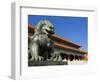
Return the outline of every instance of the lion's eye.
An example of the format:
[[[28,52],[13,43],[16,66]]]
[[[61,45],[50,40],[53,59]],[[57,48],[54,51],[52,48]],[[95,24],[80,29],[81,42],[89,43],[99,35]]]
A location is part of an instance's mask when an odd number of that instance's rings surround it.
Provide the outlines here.
[[[48,27],[51,29],[52,29],[52,27]]]

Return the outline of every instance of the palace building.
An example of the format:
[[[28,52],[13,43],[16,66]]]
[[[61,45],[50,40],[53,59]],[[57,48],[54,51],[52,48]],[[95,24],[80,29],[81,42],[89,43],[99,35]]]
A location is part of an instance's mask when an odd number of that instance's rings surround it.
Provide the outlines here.
[[[87,51],[81,50],[80,47],[81,49],[81,45],[77,44],[65,39],[60,37],[60,36],[54,34],[52,35],[51,36],[52,40],[54,41],[55,51],[60,53],[60,55],[61,55],[63,60],[70,60],[71,61],[76,60],[80,61],[78,60],[87,60]],[[34,29],[35,27],[31,25],[28,25],[28,41],[30,44],[30,38],[33,34],[34,33]]]

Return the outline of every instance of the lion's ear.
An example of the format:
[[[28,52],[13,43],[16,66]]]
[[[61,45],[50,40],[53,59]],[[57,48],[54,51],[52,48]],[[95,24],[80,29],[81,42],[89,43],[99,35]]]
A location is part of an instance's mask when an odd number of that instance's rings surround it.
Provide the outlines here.
[[[40,21],[36,26],[37,31],[38,30],[41,30],[43,26],[44,25],[45,25],[44,21]]]

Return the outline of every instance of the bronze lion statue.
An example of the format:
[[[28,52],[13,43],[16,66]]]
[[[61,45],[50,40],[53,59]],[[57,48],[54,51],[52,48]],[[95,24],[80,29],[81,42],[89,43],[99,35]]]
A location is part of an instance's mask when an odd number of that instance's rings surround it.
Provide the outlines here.
[[[31,38],[31,43],[29,45],[29,56],[31,56],[29,60],[30,61],[38,61],[47,60],[49,55],[48,51],[48,47],[49,45],[53,46],[53,44],[49,37],[47,36],[52,34],[56,33],[55,32],[53,24],[49,21],[47,20],[41,20],[36,26],[33,36]]]

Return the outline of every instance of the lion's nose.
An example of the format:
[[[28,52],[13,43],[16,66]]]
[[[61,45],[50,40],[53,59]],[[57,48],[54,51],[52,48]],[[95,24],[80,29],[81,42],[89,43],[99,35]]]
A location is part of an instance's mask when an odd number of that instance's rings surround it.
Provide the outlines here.
[[[50,33],[54,34],[56,32],[53,31]]]

